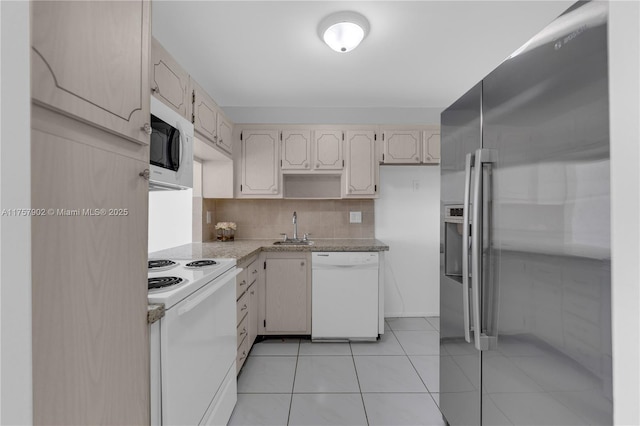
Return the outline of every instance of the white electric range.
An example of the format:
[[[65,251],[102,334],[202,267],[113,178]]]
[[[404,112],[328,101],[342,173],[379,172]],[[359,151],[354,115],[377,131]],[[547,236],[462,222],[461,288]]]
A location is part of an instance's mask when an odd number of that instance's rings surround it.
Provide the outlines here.
[[[195,260],[149,259],[149,303],[164,303],[165,315],[160,321],[158,337],[151,330],[152,360],[152,420],[164,425],[226,424],[237,401],[236,370],[235,364],[236,356],[236,300],[235,277],[240,272],[234,259],[199,259]],[[157,375],[153,370],[154,349],[159,353]]]

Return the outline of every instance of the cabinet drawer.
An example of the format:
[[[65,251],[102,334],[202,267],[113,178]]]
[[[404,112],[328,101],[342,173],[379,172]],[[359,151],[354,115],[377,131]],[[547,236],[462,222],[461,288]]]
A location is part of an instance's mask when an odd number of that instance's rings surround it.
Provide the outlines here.
[[[241,298],[237,301],[237,319],[236,323],[239,324],[247,314],[249,310],[249,293],[245,292]]]
[[[240,323],[237,327],[237,344],[238,348],[239,348],[242,342],[248,334],[248,315],[245,315],[241,322]]]
[[[248,355],[249,351],[248,342],[248,340],[245,336],[245,338],[241,343],[238,348],[236,360],[237,372],[238,373],[242,367]]]
[[[241,273],[236,276],[236,296],[237,300],[245,293],[248,287],[247,273],[247,269],[243,269]]]
[[[247,281],[249,285],[250,286],[257,281],[258,275],[259,275],[259,271],[258,267],[260,263],[256,260],[247,267]]]

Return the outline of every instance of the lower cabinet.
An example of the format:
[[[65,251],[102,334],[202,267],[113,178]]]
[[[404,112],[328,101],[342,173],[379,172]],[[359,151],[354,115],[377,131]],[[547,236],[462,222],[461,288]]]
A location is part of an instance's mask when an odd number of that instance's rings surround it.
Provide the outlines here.
[[[257,256],[247,261],[237,265],[244,270],[236,276],[237,311],[237,354],[236,361],[237,373],[241,369],[257,336],[258,320],[257,316],[258,306],[258,278],[260,277]]]
[[[264,297],[265,305],[263,324],[265,335],[295,335],[310,334],[311,330],[311,261],[309,252],[278,252],[278,253],[265,253],[265,293]]]

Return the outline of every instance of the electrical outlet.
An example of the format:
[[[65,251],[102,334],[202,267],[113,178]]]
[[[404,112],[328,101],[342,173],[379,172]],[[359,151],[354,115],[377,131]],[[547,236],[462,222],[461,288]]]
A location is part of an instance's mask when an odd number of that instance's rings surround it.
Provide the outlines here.
[[[359,211],[350,211],[350,223],[362,223],[362,213]]]
[[[211,224],[212,218],[211,211],[207,211],[206,214],[206,222],[207,224]]]

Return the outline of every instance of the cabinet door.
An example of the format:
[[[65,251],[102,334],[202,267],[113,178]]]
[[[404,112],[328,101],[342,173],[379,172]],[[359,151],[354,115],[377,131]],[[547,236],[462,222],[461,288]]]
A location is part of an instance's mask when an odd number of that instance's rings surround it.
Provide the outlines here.
[[[151,44],[151,91],[157,98],[184,117],[190,121],[192,117],[190,116],[192,100],[188,93],[189,81],[189,75],[173,58],[161,45],[154,37]]]
[[[195,81],[191,80],[192,94],[193,103],[192,108],[193,110],[191,119],[194,125],[194,129],[198,134],[216,144],[218,138],[217,133],[217,124],[216,120],[217,106],[209,96]]]
[[[281,132],[282,149],[281,154],[282,155],[281,166],[282,170],[309,170],[311,166],[311,132],[308,130],[285,130]]]
[[[246,130],[241,133],[242,147],[241,190],[241,195],[264,195],[279,196],[279,153],[278,132],[273,130]]]
[[[31,54],[32,98],[36,102],[141,144],[149,144],[149,136],[143,128],[149,123],[149,94],[147,90],[149,78],[149,1],[98,2],[72,1],[33,1],[31,5],[32,49]]]
[[[346,185],[345,190],[346,192],[345,197],[354,196],[372,196],[376,194],[377,190],[377,165],[375,159],[375,131],[363,130],[361,131],[346,131],[346,168],[345,179]]]
[[[217,143],[218,147],[231,154],[233,151],[233,147],[232,134],[233,128],[231,123],[222,113],[218,111],[217,116],[217,123],[218,127],[217,136],[218,136]]]
[[[343,151],[342,143],[344,139],[344,134],[342,131],[328,130],[318,130],[314,132],[314,169],[321,170],[340,170],[344,168]]]
[[[257,336],[258,320],[258,285],[254,283],[249,289],[249,302],[248,325],[248,343],[250,349]]]
[[[296,334],[306,334],[310,332],[309,310],[308,301],[310,296],[308,283],[309,263],[305,255],[284,258],[267,258],[266,275],[265,301],[266,307],[265,330],[269,333]]]
[[[149,340],[147,320],[147,246],[148,184],[138,173],[149,167],[147,163],[35,129],[31,132],[32,154],[32,208],[56,210],[44,216],[32,217],[33,407],[34,424],[149,424]]]
[[[411,163],[420,163],[422,158],[421,153],[422,149],[420,137],[420,131],[410,131],[390,130],[383,133],[384,151],[383,162],[391,164],[396,163],[400,163],[404,164]]]
[[[441,155],[440,154],[440,129],[433,130],[425,130],[423,133],[423,163],[428,164],[439,164]]]

